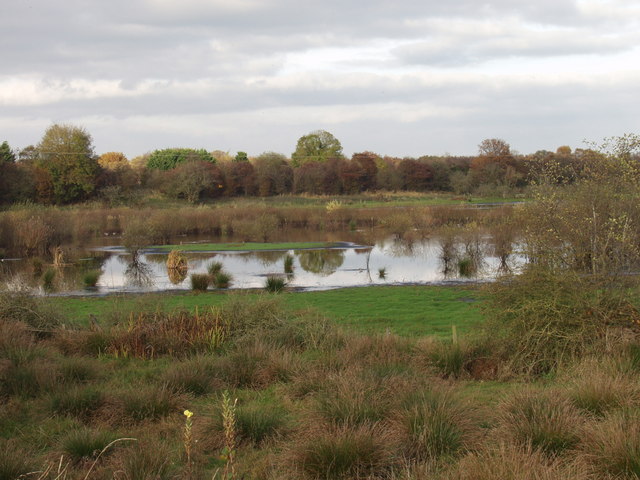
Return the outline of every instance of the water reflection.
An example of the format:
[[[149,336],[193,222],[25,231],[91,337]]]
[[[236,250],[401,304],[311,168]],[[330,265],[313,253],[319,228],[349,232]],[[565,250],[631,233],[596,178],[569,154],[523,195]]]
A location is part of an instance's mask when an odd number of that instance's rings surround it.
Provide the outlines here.
[[[153,276],[153,270],[150,265],[149,265],[140,259],[141,255],[136,252],[131,256],[131,259],[126,268],[124,276],[126,280],[124,285],[129,285],[135,287],[150,287],[154,285]]]
[[[304,271],[324,276],[328,276],[334,273],[344,262],[344,250],[338,249],[325,249],[321,250],[306,250],[294,251],[298,259],[301,267]]]
[[[517,269],[524,261],[518,254],[506,252],[505,244],[496,249],[489,236],[475,235],[464,236],[458,233],[425,240],[410,241],[389,237],[378,241],[374,246],[362,248],[295,250],[272,252],[235,252],[185,253],[189,273],[207,273],[211,264],[220,262],[224,271],[233,275],[233,288],[263,288],[267,276],[287,274],[288,285],[293,288],[322,289],[350,286],[471,281],[489,279],[506,269]],[[83,274],[89,268],[99,268],[102,272],[98,282],[98,293],[158,291],[190,288],[189,276],[184,269],[167,269],[167,255],[155,253],[132,255],[121,249],[110,248],[84,264],[60,269],[55,278],[56,292],[72,292],[83,295]],[[29,259],[10,265],[6,262],[0,270],[5,288],[10,283],[13,287],[28,282],[32,291],[42,293],[42,275],[35,276]],[[45,263],[43,271],[49,267]]]

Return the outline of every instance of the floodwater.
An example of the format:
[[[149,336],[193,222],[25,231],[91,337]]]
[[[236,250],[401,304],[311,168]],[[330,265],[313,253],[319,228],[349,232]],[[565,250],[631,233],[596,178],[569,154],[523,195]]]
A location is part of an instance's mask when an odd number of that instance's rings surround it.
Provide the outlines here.
[[[190,274],[205,273],[212,262],[221,262],[224,271],[232,276],[231,289],[263,288],[267,277],[271,275],[281,276],[286,279],[288,289],[316,290],[373,285],[434,284],[487,281],[508,269],[516,269],[524,262],[517,254],[501,259],[494,255],[490,237],[484,236],[475,242],[471,268],[461,268],[460,260],[469,258],[469,244],[455,243],[449,246],[449,259],[445,258],[442,239],[434,238],[409,242],[395,238],[385,238],[370,246],[351,244],[343,248],[248,252],[212,252],[186,253],[188,271],[180,273],[169,270],[166,265],[167,255],[142,251],[135,256],[118,246],[96,248],[86,252],[84,257],[71,266],[54,269],[53,280],[43,287],[42,271],[34,271],[33,263],[28,260],[6,260],[0,263],[0,280],[7,289],[29,288],[34,294],[63,295],[99,295],[115,293],[190,290]],[[83,276],[90,270],[99,272],[98,282],[95,288],[83,288]],[[284,274],[284,262],[287,255],[293,256],[293,274]]]

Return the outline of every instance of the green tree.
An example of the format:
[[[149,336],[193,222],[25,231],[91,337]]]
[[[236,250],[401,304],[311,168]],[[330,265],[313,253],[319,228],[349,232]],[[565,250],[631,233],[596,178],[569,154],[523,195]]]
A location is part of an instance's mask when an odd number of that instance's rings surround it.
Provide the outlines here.
[[[249,160],[247,153],[242,151],[238,151],[234,159],[235,162],[248,162]]]
[[[343,158],[342,147],[339,141],[329,132],[322,130],[318,130],[302,137],[298,140],[295,152],[292,155],[292,165],[296,167],[308,162],[325,162],[331,158]]]
[[[96,188],[96,180],[99,169],[93,148],[91,135],[83,128],[76,126],[55,124],[47,129],[37,148],[37,154],[36,167],[42,171],[45,183],[49,182],[48,198],[43,199],[56,203],[68,203],[83,200],[90,196]]]
[[[16,158],[14,153],[10,147],[7,141],[4,141],[0,146],[0,165],[8,163],[14,163]]]
[[[169,149],[155,150],[150,156],[147,164],[147,168],[161,170],[170,170],[182,163],[189,161],[206,161],[212,163],[216,163],[216,160],[206,150],[202,149],[197,150],[188,148],[167,148]]]

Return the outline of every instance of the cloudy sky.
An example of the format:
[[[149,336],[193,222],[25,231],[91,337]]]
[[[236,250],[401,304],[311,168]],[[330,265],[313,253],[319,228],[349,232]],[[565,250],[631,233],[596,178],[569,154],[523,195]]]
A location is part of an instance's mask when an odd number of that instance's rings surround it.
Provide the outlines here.
[[[319,2],[292,0],[6,0],[0,2],[0,141],[7,140],[14,149],[37,143],[48,126],[55,122],[83,126],[92,134],[97,153],[120,150],[131,157],[159,148],[188,147],[248,152],[251,156],[271,150],[291,155],[300,136],[322,128],[333,133],[342,143],[346,154],[366,150],[397,156],[417,156],[425,154],[474,154],[484,138],[503,138],[521,154],[566,145],[581,147],[583,142],[640,130],[640,0],[326,0]]]

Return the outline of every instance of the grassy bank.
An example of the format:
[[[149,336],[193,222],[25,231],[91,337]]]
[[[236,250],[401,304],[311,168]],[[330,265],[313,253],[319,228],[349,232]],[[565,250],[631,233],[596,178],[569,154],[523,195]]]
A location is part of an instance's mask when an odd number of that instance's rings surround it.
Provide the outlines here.
[[[404,480],[502,480],[506,478],[559,480],[638,479],[637,454],[640,449],[640,364],[637,343],[618,343],[604,354],[576,358],[544,378],[510,376],[508,351],[504,357],[490,350],[490,340],[441,340],[423,335],[365,334],[345,331],[316,313],[320,308],[337,316],[357,315],[351,320],[373,331],[357,303],[367,300],[372,311],[390,301],[387,291],[401,300],[379,316],[405,316],[415,328],[419,322],[415,316],[429,305],[444,311],[472,296],[474,292],[415,287],[342,290],[299,295],[184,295],[129,298],[126,305],[135,315],[96,307],[106,299],[88,299],[102,318],[85,328],[62,328],[58,322],[69,320],[61,311],[80,299],[49,299],[60,306],[53,312],[30,297],[3,296],[0,301],[0,478],[10,480],[34,471],[39,479],[88,478],[93,480],[149,478],[203,480],[213,478],[279,480],[355,479]],[[196,307],[199,314],[159,311],[153,307]],[[205,311],[204,301],[219,302],[215,311]],[[162,305],[161,297],[177,303]]]
[[[423,335],[447,336],[451,334],[451,326],[455,325],[464,333],[481,321],[481,315],[476,303],[481,297],[476,289],[464,287],[420,286],[386,287],[382,286],[344,289],[314,292],[279,293],[284,307],[291,312],[313,311],[352,331],[371,334],[389,332],[404,336]],[[264,295],[263,293],[229,293],[223,294],[210,292],[203,294],[152,294],[137,296],[84,297],[80,298],[64,297],[54,297],[46,300],[73,325],[88,325],[91,314],[100,320],[127,315],[131,312],[150,311],[171,311],[182,309],[193,312],[197,309],[203,311],[210,307],[219,307],[230,296],[237,296],[252,301]]]

